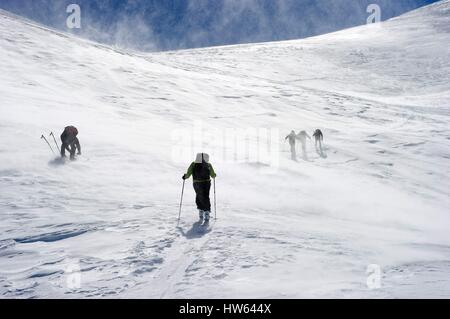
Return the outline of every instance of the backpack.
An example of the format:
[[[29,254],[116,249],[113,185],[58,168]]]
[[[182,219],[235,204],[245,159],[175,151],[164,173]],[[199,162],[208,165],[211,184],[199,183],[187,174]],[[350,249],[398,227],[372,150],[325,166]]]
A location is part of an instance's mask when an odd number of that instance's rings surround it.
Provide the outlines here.
[[[201,163],[195,163],[194,165],[193,176],[194,180],[209,180],[210,178],[210,167],[208,163],[204,161]]]
[[[78,135],[78,131],[76,127],[72,126],[69,126],[65,128],[65,132],[70,136],[72,136],[76,137]]]

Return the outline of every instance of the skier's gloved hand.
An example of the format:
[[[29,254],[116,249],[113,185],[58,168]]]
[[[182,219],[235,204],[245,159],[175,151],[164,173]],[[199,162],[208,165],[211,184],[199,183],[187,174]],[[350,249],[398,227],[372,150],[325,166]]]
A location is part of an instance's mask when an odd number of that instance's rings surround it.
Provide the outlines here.
[[[186,180],[186,175],[183,175],[182,178],[184,180]]]

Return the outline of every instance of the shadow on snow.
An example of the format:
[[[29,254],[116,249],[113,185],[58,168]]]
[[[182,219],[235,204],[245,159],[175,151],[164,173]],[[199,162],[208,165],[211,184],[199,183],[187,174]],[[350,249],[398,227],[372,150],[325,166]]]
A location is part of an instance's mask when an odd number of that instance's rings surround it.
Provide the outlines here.
[[[210,224],[205,225],[200,222],[201,221],[196,221],[192,226],[186,233],[181,226],[178,226],[178,228],[181,233],[185,238],[190,239],[196,239],[201,238],[207,234],[212,231]]]

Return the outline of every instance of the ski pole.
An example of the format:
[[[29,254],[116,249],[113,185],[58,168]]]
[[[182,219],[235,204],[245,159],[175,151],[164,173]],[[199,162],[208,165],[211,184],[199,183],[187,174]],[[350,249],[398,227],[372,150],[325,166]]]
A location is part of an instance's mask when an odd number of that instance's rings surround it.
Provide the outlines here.
[[[179,210],[179,214],[178,223],[180,222],[181,216],[182,205],[184,193],[185,184],[185,180],[183,180],[182,192],[181,197],[180,205]]]
[[[52,136],[54,141],[57,148],[57,149],[61,149],[60,148],[57,142],[53,133],[52,131],[50,134],[50,136]]]
[[[50,148],[54,155],[56,155],[56,154],[48,141],[43,134],[41,137],[41,139],[45,140],[45,141]]]
[[[216,199],[216,189],[215,178],[213,179],[214,187],[214,205],[215,215],[215,219],[217,219],[217,214]]]

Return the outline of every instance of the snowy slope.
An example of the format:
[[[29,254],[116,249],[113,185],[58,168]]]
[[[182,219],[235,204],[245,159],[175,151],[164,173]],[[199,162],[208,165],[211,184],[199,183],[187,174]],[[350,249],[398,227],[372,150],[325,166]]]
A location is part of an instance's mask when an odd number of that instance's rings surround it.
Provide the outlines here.
[[[248,297],[263,298],[332,297],[450,297],[449,139],[450,73],[450,1],[445,0],[378,25],[360,27],[305,40],[148,54],[130,53],[61,34],[0,10],[0,296],[4,298],[93,297],[177,298]],[[194,224],[197,218],[192,187],[187,184],[182,220],[177,228],[181,177],[197,151],[210,151],[217,175],[218,218],[207,233],[198,233]],[[260,161],[236,161],[222,158],[216,149],[235,149],[222,144],[223,133],[229,129],[267,128],[276,134],[273,168]],[[61,166],[39,137],[54,131],[58,136],[69,123],[78,126],[83,153],[78,161]],[[321,157],[309,145],[308,160],[291,161],[284,139],[291,129],[312,131],[323,127],[327,156]],[[367,288],[367,268],[372,263],[382,267],[381,289]],[[196,146],[177,156],[179,148],[200,142],[194,130],[201,124],[204,146]],[[81,286],[68,285],[75,276],[80,274]],[[249,138],[252,148],[258,142]]]

